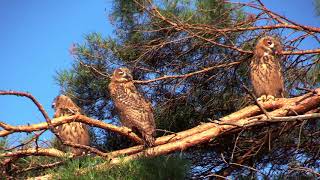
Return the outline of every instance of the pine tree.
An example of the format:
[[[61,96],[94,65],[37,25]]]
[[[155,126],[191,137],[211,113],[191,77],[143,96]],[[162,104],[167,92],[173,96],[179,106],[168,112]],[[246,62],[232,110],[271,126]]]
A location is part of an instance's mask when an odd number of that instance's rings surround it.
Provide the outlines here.
[[[138,88],[147,98],[151,100],[155,110],[158,129],[165,130],[158,132],[158,136],[171,132],[178,132],[229,114],[254,102],[243,86],[250,87],[248,76],[248,62],[253,55],[238,50],[233,47],[239,47],[244,51],[253,49],[256,39],[266,34],[280,37],[288,32],[278,30],[234,31],[224,33],[209,30],[214,28],[223,29],[238,27],[244,28],[253,26],[259,17],[246,12],[238,5],[219,0],[207,0],[195,1],[175,0],[171,1],[115,0],[110,18],[115,30],[114,37],[103,37],[97,33],[87,35],[85,44],[76,44],[71,52],[75,59],[72,68],[57,73],[57,80],[64,92],[74,98],[87,115],[119,125],[119,120],[107,90],[110,75],[115,68],[124,66],[129,68],[133,71],[135,80],[145,80],[168,76],[179,76],[217,66],[222,65],[222,68],[213,68],[201,73],[188,77],[170,78],[145,84],[137,84]],[[293,173],[283,173],[288,170],[299,166],[319,168],[316,152],[319,138],[307,135],[320,129],[318,123],[298,123],[294,124],[279,124],[252,128],[214,139],[208,143],[185,151],[186,157],[192,161],[192,177],[203,177],[212,173],[226,176],[230,175],[234,177],[247,176],[253,178],[262,177],[287,178],[297,176],[313,176],[308,173],[301,171]],[[315,80],[318,67],[306,62],[314,55],[288,57],[283,64],[286,81],[286,88],[291,97],[301,92],[294,90],[296,86],[310,84],[308,88],[317,87],[317,83],[309,83]],[[132,145],[127,139],[114,133],[95,130],[97,146],[105,150],[111,150],[118,149]],[[319,62],[319,58],[315,56],[315,62]],[[245,167],[254,167],[256,171]],[[225,162],[235,162],[230,164]]]

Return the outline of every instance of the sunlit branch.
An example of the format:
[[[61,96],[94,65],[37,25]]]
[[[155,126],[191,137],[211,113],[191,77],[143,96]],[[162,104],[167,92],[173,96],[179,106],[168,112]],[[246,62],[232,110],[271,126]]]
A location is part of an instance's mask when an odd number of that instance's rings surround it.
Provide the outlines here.
[[[86,124],[115,132],[128,137],[136,142],[143,144],[143,142],[137,135],[133,133],[131,129],[124,127],[120,127],[105,123],[99,120],[92,119],[86,116],[82,115],[78,114],[80,115],[66,116],[52,119],[51,125],[54,127],[61,125],[65,123],[76,122],[81,122]],[[30,132],[42,130],[47,129],[49,128],[48,123],[45,122],[37,124],[29,125],[14,126],[7,124],[3,122],[0,122],[0,126],[5,130],[0,130],[0,137],[2,137],[6,136],[15,132]]]

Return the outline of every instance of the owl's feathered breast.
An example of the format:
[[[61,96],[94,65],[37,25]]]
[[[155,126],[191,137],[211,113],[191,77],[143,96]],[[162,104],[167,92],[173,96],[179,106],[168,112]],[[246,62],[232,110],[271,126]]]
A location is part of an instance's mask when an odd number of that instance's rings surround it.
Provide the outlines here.
[[[272,55],[266,54],[262,55],[264,56],[258,57],[260,56],[255,56],[252,60],[250,64],[251,72],[250,74],[253,87],[257,96],[260,96],[264,94],[267,95],[272,95],[276,97],[280,97],[279,92],[283,92],[283,79],[281,70],[281,66],[277,58]]]
[[[250,64],[251,68],[251,71],[257,74],[258,75],[263,79],[263,78],[268,79],[268,77],[272,75],[275,71],[279,71],[281,68],[279,64],[280,63],[276,61],[274,56],[270,55],[265,55],[261,57],[254,57]]]

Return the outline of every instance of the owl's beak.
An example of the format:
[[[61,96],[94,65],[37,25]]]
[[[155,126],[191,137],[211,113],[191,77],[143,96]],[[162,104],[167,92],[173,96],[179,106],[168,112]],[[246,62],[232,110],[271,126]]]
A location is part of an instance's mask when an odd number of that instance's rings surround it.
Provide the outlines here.
[[[279,52],[279,48],[277,46],[273,46],[269,48],[271,49],[273,54],[278,54]]]
[[[125,77],[125,79],[132,80],[134,78],[129,74],[127,74],[123,77]]]
[[[277,54],[281,53],[282,49],[279,47],[275,46],[273,49],[273,51],[276,55]]]

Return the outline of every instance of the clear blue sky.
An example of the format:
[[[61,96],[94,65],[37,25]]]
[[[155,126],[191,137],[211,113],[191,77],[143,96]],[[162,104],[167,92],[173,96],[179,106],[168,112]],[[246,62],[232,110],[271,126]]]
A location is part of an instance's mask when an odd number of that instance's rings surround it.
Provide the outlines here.
[[[1,0],[0,3],[0,59],[0,90],[7,90],[26,91],[34,95],[40,102],[52,118],[53,112],[51,105],[54,97],[58,95],[60,89],[55,82],[53,78],[57,70],[71,67],[72,59],[68,51],[72,43],[83,42],[85,34],[92,32],[98,32],[106,36],[112,34],[113,30],[108,20],[108,11],[110,11],[112,5],[111,1],[103,0],[96,0],[92,1],[84,0],[59,0],[30,0],[26,1],[14,0]],[[14,125],[40,122],[44,120],[33,103],[25,98],[12,96],[0,96],[0,120]]]
[[[55,84],[54,77],[56,71],[62,69],[70,67],[73,58],[69,55],[68,50],[72,43],[81,43],[85,34],[92,32],[98,32],[106,36],[112,34],[113,28],[108,20],[107,15],[111,8],[112,3],[111,0],[96,0],[92,1],[84,0],[67,0],[63,1],[51,0],[31,0],[27,1],[15,0],[1,0],[0,3],[0,59],[0,90],[7,90],[26,91],[34,95],[40,102],[52,117],[53,113],[51,106],[52,101],[59,92],[59,87]],[[0,96],[0,120],[14,125],[40,122],[44,120],[41,115],[30,101],[24,98],[12,96]],[[263,2],[271,9],[285,16],[302,24],[320,27],[319,18],[315,17],[313,0],[265,0]]]

